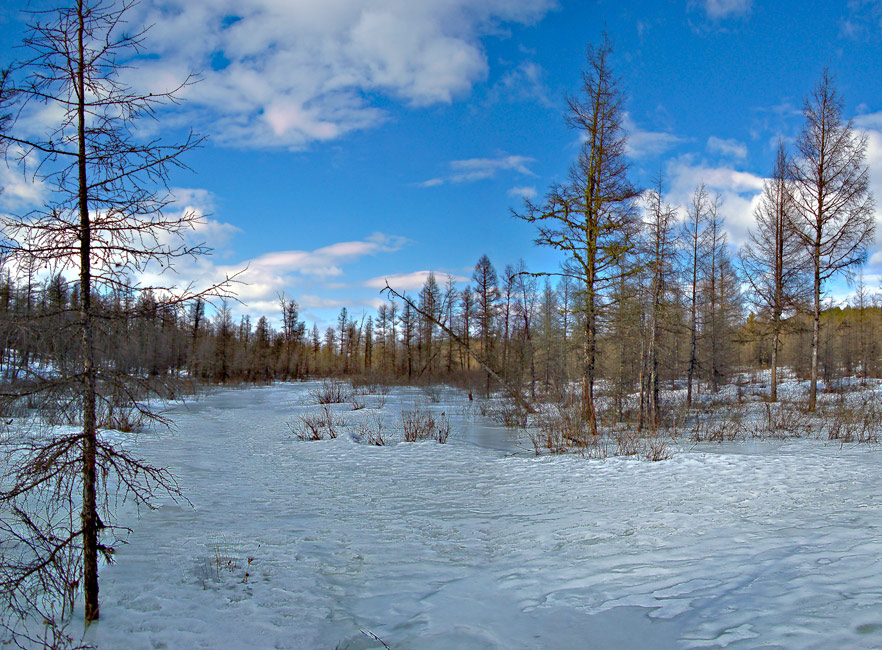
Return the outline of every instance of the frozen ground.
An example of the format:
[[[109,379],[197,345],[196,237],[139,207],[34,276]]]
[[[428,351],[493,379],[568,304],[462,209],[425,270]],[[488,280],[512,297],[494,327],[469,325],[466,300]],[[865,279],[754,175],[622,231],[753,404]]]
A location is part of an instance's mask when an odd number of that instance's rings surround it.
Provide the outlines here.
[[[284,385],[218,393],[174,411],[178,431],[140,436],[138,452],[176,471],[193,506],[168,503],[138,519],[128,510],[121,518],[135,529],[113,566],[101,569],[102,619],[86,637],[103,650],[157,648],[380,648],[372,633],[393,648],[879,648],[882,641],[882,450],[801,440],[707,446],[680,451],[670,460],[654,463],[631,459],[588,460],[574,456],[540,457],[518,453],[506,430],[466,422],[463,402],[432,404],[451,415],[454,430],[468,429],[446,446],[431,442],[374,447],[357,444],[347,437],[317,442],[295,441],[286,425],[303,406],[306,386]],[[396,390],[386,407],[389,412],[416,393]]]

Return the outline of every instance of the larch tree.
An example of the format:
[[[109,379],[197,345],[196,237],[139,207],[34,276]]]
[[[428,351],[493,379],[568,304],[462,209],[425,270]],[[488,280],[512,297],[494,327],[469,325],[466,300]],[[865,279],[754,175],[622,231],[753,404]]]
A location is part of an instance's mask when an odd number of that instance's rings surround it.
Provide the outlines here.
[[[825,70],[802,108],[805,123],[796,143],[796,154],[790,166],[793,187],[791,221],[799,239],[809,258],[812,278],[812,330],[809,411],[816,409],[822,300],[826,281],[840,274],[846,274],[865,260],[867,245],[872,241],[875,225],[873,216],[874,202],[869,189],[869,172],[866,162],[867,137],[856,132],[852,123],[843,119],[843,103],[830,72]]]
[[[718,193],[708,204],[708,209],[705,233],[705,263],[700,281],[702,293],[701,303],[704,311],[702,320],[704,325],[704,345],[702,365],[706,372],[706,377],[713,393],[717,392],[723,376],[722,368],[725,343],[726,319],[722,311],[721,293],[722,289],[720,282],[722,276],[717,274],[728,265],[728,256],[726,255],[727,237],[724,227],[724,219],[720,212],[721,198]]]
[[[751,303],[768,322],[771,331],[770,372],[770,401],[777,402],[779,355],[786,314],[793,311],[800,303],[806,288],[806,268],[804,250],[792,226],[793,201],[788,158],[784,143],[779,142],[775,166],[770,178],[765,182],[760,201],[754,212],[755,224],[748,234],[748,239],[739,252],[744,278],[749,286],[748,297]]]
[[[583,142],[577,160],[571,167],[569,182],[552,187],[539,206],[528,201],[525,214],[516,215],[538,228],[536,243],[562,251],[566,257],[562,274],[572,277],[581,293],[584,330],[582,357],[582,408],[590,435],[596,434],[597,428],[594,396],[599,315],[604,291],[614,279],[622,257],[634,247],[637,221],[635,202],[640,195],[628,178],[629,167],[626,155],[626,135],[623,128],[623,93],[610,65],[612,48],[605,35],[600,48],[589,47],[580,96],[568,98],[568,124],[578,132]]]
[[[474,294],[470,285],[466,285],[459,294],[459,306],[458,321],[460,326],[458,331],[460,337],[464,342],[465,346],[460,346],[459,350],[460,356],[460,367],[467,371],[471,370],[471,357],[467,354],[463,357],[464,348],[469,346],[475,306],[474,301]]]
[[[111,559],[114,545],[124,531],[113,523],[113,504],[125,496],[147,506],[157,489],[177,492],[174,478],[99,437],[100,417],[119,398],[148,418],[162,420],[139,396],[152,387],[145,378],[119,372],[107,355],[106,323],[100,312],[102,297],[116,292],[141,291],[135,280],[141,272],[168,269],[181,257],[205,254],[204,246],[188,244],[187,235],[200,221],[198,214],[166,210],[172,200],[166,184],[171,170],[183,167],[182,156],[201,142],[192,132],[176,144],[143,137],[138,124],[153,119],[164,105],[175,103],[180,86],[167,92],[148,92],[128,87],[119,74],[142,47],[144,31],[129,32],[124,18],[131,4],[109,0],[73,0],[70,6],[34,14],[23,48],[24,60],[13,67],[0,111],[26,117],[36,111],[53,119],[43,134],[13,125],[0,134],[0,142],[30,180],[40,179],[48,189],[45,206],[26,214],[2,217],[2,252],[12,265],[52,273],[75,272],[76,311],[71,338],[76,344],[76,365],[69,371],[60,363],[58,375],[38,377],[3,390],[6,400],[24,399],[37,394],[79,410],[80,432],[73,434],[54,433],[48,437],[25,437],[8,447],[0,491],[2,536],[15,541],[2,549],[0,591],[4,601],[2,620],[44,618],[51,629],[59,629],[58,613],[69,615],[79,588],[84,594],[84,618],[87,624],[99,618],[98,579],[99,556]],[[152,287],[166,309],[196,296],[192,288]]]
[[[677,210],[663,200],[663,180],[660,174],[655,187],[646,193],[643,227],[643,260],[648,281],[648,293],[646,301],[646,316],[643,381],[641,391],[645,398],[641,405],[641,416],[645,409],[650,426],[654,429],[659,426],[659,395],[660,337],[666,309],[670,304],[675,272],[676,244],[675,225],[677,221]]]
[[[688,310],[688,325],[690,342],[687,372],[687,390],[686,405],[691,408],[693,396],[693,386],[696,374],[699,368],[698,353],[699,326],[700,322],[699,283],[701,278],[705,252],[704,244],[706,227],[708,218],[708,207],[709,199],[704,185],[700,184],[694,191],[683,226],[683,237],[685,242],[683,271],[684,279],[689,287]]]
[[[481,355],[488,366],[494,367],[495,363],[496,341],[496,323],[499,313],[499,297],[498,278],[496,270],[487,255],[482,255],[474,267],[472,279],[475,284],[474,292],[475,304],[475,319],[481,346]],[[486,373],[486,395],[489,399],[491,375]]]

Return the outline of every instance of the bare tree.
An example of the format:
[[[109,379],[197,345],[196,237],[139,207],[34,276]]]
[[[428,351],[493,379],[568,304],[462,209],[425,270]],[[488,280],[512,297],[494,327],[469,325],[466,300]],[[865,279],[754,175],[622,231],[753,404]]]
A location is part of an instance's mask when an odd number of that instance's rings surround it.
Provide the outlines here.
[[[475,283],[474,295],[475,299],[475,318],[477,322],[481,347],[481,355],[488,366],[495,366],[496,348],[495,342],[497,318],[499,314],[499,298],[498,277],[494,266],[486,255],[482,255],[475,266],[472,278]],[[491,373],[487,372],[486,377],[486,397],[490,397],[490,387]]]
[[[709,199],[704,185],[700,184],[694,191],[684,224],[684,237],[686,244],[685,274],[690,288],[689,313],[690,351],[687,372],[687,408],[692,406],[694,380],[698,367],[699,305],[699,281],[701,276],[704,254],[704,241],[708,211]]]
[[[809,410],[814,411],[817,399],[818,361],[822,299],[826,281],[839,274],[847,274],[866,259],[866,248],[874,235],[873,200],[869,190],[869,174],[866,162],[867,137],[856,133],[851,121],[842,121],[842,101],[830,72],[826,69],[802,108],[805,124],[796,144],[797,155],[789,166],[793,181],[793,199],[792,224],[811,261],[813,288],[813,319]]]
[[[582,404],[590,435],[597,429],[594,399],[594,386],[596,371],[598,314],[601,308],[603,291],[615,277],[620,258],[633,248],[636,225],[635,201],[640,195],[628,179],[628,164],[626,156],[626,138],[623,128],[623,94],[610,66],[612,48],[606,36],[598,49],[589,47],[580,98],[568,98],[568,124],[579,132],[584,141],[577,160],[571,168],[569,183],[552,187],[541,206],[528,202],[525,214],[518,216],[538,228],[536,243],[563,251],[567,257],[562,274],[572,277],[583,294],[584,336],[582,355]]]
[[[192,132],[181,143],[169,144],[139,137],[138,122],[153,118],[160,107],[176,101],[177,88],[165,93],[138,92],[120,80],[120,70],[142,45],[144,32],[126,32],[125,15],[131,4],[109,0],[74,0],[72,6],[33,14],[29,35],[23,43],[27,58],[13,69],[6,105],[18,115],[46,106],[45,114],[59,116],[44,136],[33,137],[7,129],[0,140],[29,178],[38,177],[52,190],[43,209],[2,219],[3,253],[14,263],[57,273],[70,268],[78,274],[77,369],[5,388],[4,397],[17,400],[37,393],[79,410],[79,434],[26,437],[10,444],[0,496],[3,532],[16,542],[3,551],[0,591],[5,599],[5,614],[25,618],[41,614],[53,622],[52,602],[73,602],[77,584],[84,590],[86,624],[99,618],[98,581],[99,554],[110,560],[120,529],[113,524],[113,505],[121,494],[147,506],[157,489],[178,493],[171,475],[136,459],[99,437],[100,417],[120,399],[147,418],[162,420],[141,398],[150,385],[144,378],[128,377],[107,360],[105,323],[99,316],[100,296],[116,291],[150,289],[133,284],[140,271],[166,269],[182,256],[196,256],[207,252],[201,245],[188,245],[185,235],[199,222],[196,213],[175,214],[165,210],[172,200],[165,183],[171,169],[183,167],[181,156],[201,142]],[[199,295],[192,288],[152,287],[166,308]]]
[[[645,357],[644,392],[648,398],[647,405],[650,426],[657,427],[659,423],[659,372],[660,358],[659,345],[661,325],[673,281],[676,246],[674,227],[677,220],[677,210],[663,200],[663,178],[659,173],[656,186],[645,195],[646,208],[643,226],[644,231],[643,246],[644,263],[649,277],[649,292],[646,312]]]
[[[804,251],[792,226],[793,214],[792,190],[789,174],[789,164],[784,142],[779,142],[774,170],[771,177],[764,184],[763,193],[754,213],[755,225],[748,234],[748,239],[740,251],[740,258],[744,277],[750,287],[749,297],[752,303],[768,320],[772,336],[770,363],[770,401],[777,402],[778,369],[781,338],[785,323],[784,315],[799,304],[801,295],[805,293],[806,270]]]

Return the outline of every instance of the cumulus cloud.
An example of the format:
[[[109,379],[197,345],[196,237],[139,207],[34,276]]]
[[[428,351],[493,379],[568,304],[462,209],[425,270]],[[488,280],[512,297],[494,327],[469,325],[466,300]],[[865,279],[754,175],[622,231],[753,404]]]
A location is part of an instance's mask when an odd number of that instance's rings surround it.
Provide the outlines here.
[[[711,153],[715,153],[725,157],[740,159],[746,158],[748,153],[747,146],[743,143],[734,139],[723,139],[712,136],[707,140],[707,151]]]
[[[695,188],[702,182],[711,195],[719,194],[721,200],[720,213],[725,219],[725,225],[731,243],[737,246],[745,241],[749,230],[754,224],[754,212],[759,201],[765,179],[758,175],[728,167],[720,166],[716,167],[697,162],[690,156],[682,156],[668,164],[667,168],[670,190],[666,199],[674,204],[684,206],[688,205]]]
[[[192,2],[188,0],[159,0],[139,6],[140,20],[153,26],[147,44],[159,57],[142,60],[132,77],[142,86],[159,90],[175,86],[191,70],[201,70],[201,82],[185,89],[186,110],[203,109],[216,121],[215,140],[240,146],[301,148],[314,141],[334,139],[350,131],[378,125],[386,116],[370,99],[379,94],[415,107],[449,102],[468,93],[474,84],[486,78],[489,66],[480,38],[512,23],[528,24],[539,20],[554,4],[554,0],[352,0],[285,2],[277,0],[216,0],[212,2]],[[535,76],[536,72],[528,68],[521,73]]]
[[[426,180],[417,184],[421,187],[432,187],[442,185],[446,183],[455,183],[472,182],[492,178],[502,171],[513,171],[523,175],[536,176],[526,165],[534,160],[528,157],[512,155],[503,155],[495,158],[476,158],[451,161],[449,165],[450,171],[447,175]]]
[[[880,130],[870,129],[864,130],[867,137],[867,159],[870,175],[870,189],[876,200],[875,220],[876,224],[876,239],[870,251],[869,264],[871,272],[882,273],[882,128]],[[882,127],[882,123],[878,126]]]

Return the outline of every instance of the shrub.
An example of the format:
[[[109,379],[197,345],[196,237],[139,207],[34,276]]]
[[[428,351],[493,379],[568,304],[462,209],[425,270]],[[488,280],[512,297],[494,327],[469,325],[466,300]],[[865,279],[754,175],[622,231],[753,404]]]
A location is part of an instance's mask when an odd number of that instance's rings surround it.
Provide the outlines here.
[[[652,434],[646,438],[646,459],[650,461],[655,462],[669,459],[671,456],[668,446],[668,441],[664,436],[657,434]]]
[[[450,432],[450,424],[449,417],[443,412],[436,416],[428,409],[420,405],[415,405],[410,409],[403,409],[400,416],[403,442],[414,442],[422,440],[433,439],[442,444],[447,442]]]
[[[316,412],[306,413],[298,415],[298,422],[290,426],[295,437],[303,441],[314,441],[326,439],[335,439],[338,435],[337,426],[346,426],[341,420],[334,421],[333,414],[328,406],[324,405],[320,411]]]
[[[320,385],[310,390],[310,396],[320,405],[342,403],[346,402],[350,391],[349,385],[342,381],[335,379],[323,379]]]
[[[380,415],[376,413],[371,413],[370,418],[366,421],[361,421],[355,425],[356,433],[365,444],[376,446],[385,446],[387,442],[382,419]]]

